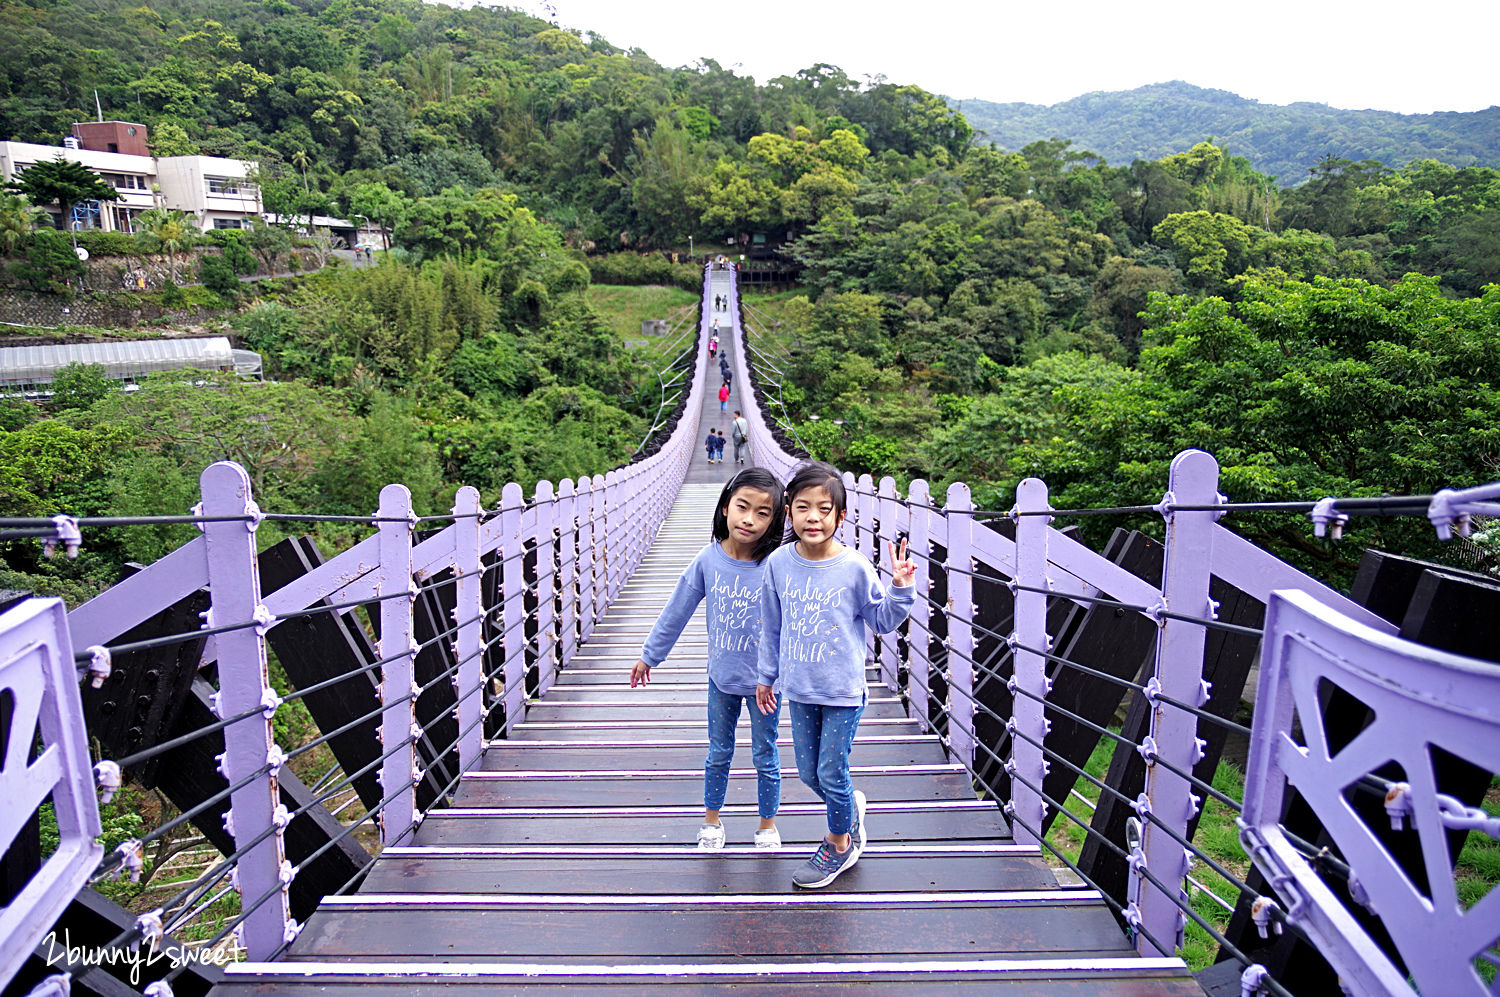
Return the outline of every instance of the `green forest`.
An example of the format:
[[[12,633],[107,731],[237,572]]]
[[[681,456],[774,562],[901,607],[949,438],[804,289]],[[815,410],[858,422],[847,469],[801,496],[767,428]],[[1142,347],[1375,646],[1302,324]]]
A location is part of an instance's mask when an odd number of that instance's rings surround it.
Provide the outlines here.
[[[237,343],[262,353],[274,383],[203,391],[169,377],[124,395],[86,370],[71,371],[46,408],[11,400],[0,407],[0,507],[12,514],[181,513],[206,462],[228,457],[246,464],[264,509],[367,514],[387,478],[407,481],[424,513],[444,509],[459,483],[477,484],[492,502],[503,483],[600,472],[631,457],[658,412],[657,355],[626,348],[631,321],[664,314],[620,314],[612,285],[698,287],[687,252],[741,252],[761,238],[798,282],[794,290],[746,297],[787,362],[773,387],[806,448],[853,471],[972,483],[982,508],[1004,508],[1021,477],[1044,477],[1058,506],[1158,501],[1172,453],[1192,445],[1216,454],[1233,500],[1427,492],[1500,478],[1500,169],[1417,158],[1398,167],[1331,157],[1309,143],[1302,184],[1287,189],[1208,133],[1152,159],[1113,164],[1064,136],[1009,148],[979,140],[963,113],[914,83],[858,82],[822,63],[762,85],[711,62],[673,68],[517,11],[384,0],[172,0],[136,8],[106,0],[53,0],[0,7],[0,137],[51,143],[94,112],[149,125],[153,152],[255,159],[268,212],[368,219],[391,233],[376,267],[341,267],[243,288],[218,260],[289,251],[275,231],[199,238],[201,288],[178,289],[216,306]],[[1248,517],[1236,528],[1327,578],[1342,578],[1364,542],[1495,566],[1494,539],[1438,552],[1421,529],[1378,521],[1354,524],[1343,546],[1312,540],[1303,520]],[[6,544],[0,585],[86,595],[125,560],[153,558],[183,538],[179,527],[125,529],[71,563],[41,560],[31,545]],[[17,193],[0,199],[5,266],[54,294],[59,241]],[[691,296],[674,290],[652,306],[680,308]],[[159,236],[118,251],[167,251]]]
[[[1301,183],[1315,162],[1330,157],[1355,161],[1374,160],[1395,168],[1419,159],[1434,159],[1457,165],[1500,166],[1500,104],[1481,111],[1408,114],[1377,110],[1352,110],[1305,102],[1286,105],[1265,104],[1224,91],[1173,81],[1116,92],[1092,92],[1052,105],[965,100],[957,104],[982,139],[1015,149],[1038,140],[1062,135],[1114,162],[1161,158],[1208,136],[1249,160],[1258,171],[1274,176],[1282,187]]]

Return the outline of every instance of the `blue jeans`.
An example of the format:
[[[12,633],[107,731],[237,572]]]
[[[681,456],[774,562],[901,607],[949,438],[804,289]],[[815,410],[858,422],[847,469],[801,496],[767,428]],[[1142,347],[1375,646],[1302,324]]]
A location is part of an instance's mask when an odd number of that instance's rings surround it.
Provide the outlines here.
[[[826,804],[828,829],[833,835],[849,834],[853,823],[854,805],[852,780],[850,774],[849,757],[859,721],[865,706],[851,707],[824,706],[788,700],[789,717],[792,723],[795,754],[799,777]]]
[[[736,731],[742,704],[747,706],[751,723],[752,757],[757,773],[757,802],[760,819],[769,820],[779,812],[781,779],[779,751],[777,745],[779,709],[770,715],[762,715],[753,697],[723,693],[710,679],[708,697],[708,727],[709,749],[705,764],[704,809],[717,811],[723,807],[736,741]]]

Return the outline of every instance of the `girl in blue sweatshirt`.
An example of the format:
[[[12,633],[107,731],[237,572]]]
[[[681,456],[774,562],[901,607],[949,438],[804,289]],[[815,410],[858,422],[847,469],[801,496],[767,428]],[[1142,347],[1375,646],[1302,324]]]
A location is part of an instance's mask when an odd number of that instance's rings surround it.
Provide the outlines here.
[[[826,804],[828,833],[813,856],[793,874],[793,884],[807,889],[825,886],[855,864],[867,841],[864,794],[851,786],[849,755],[867,698],[865,626],[884,633],[895,629],[909,613],[914,600],[915,563],[908,559],[905,544],[890,547],[893,587],[887,592],[866,556],[839,543],[833,536],[845,517],[846,499],[843,481],[833,466],[820,462],[803,465],[786,485],[787,520],[797,542],[778,548],[766,559],[761,600],[762,631],[758,657],[757,707],[764,713],[778,710],[777,686],[788,704],[799,776]]]
[[[723,488],[713,519],[712,542],[703,549],[684,572],[645,643],[631,674],[631,688],[649,683],[651,669],[664,661],[698,606],[707,598],[706,621],[708,640],[708,752],[705,764],[705,817],[697,839],[700,850],[722,849],[726,839],[719,813],[725,799],[741,707],[745,705],[751,721],[752,757],[757,773],[758,828],[753,838],[756,848],[778,849],[782,843],[774,821],[780,805],[780,760],[777,746],[778,712],[756,709],[757,657],[760,636],[761,563],[781,543],[785,509],[782,486],[769,471],[751,467],[737,473]]]

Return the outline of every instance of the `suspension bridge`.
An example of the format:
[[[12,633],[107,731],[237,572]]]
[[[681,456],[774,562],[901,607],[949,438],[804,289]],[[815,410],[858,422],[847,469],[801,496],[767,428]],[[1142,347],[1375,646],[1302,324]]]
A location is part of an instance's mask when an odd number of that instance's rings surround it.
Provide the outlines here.
[[[1043,481],[1024,481],[1012,511],[977,510],[961,482],[943,493],[847,476],[851,510],[841,538],[880,564],[885,542],[907,537],[919,567],[917,605],[907,625],[868,644],[869,702],[850,762],[869,799],[870,846],[857,867],[823,891],[794,891],[790,876],[825,831],[822,804],[788,771],[783,780],[780,852],[752,848],[754,774],[743,729],[723,816],[730,844],[717,854],[692,847],[702,807],[706,643],[694,623],[646,689],[629,689],[629,668],[678,575],[706,540],[714,502],[736,464],[707,464],[700,443],[710,425],[728,430],[706,341],[717,318],[754,462],[785,478],[799,459],[770,383],[780,361],[749,327],[732,269],[706,268],[690,375],[659,435],[632,463],[601,476],[505,489],[496,509],[462,488],[450,516],[416,517],[403,485],[384,488],[369,538],[326,561],[305,541],[257,550],[256,526],[297,514],[258,509],[242,469],[221,463],[204,471],[199,538],[68,613],[56,599],[15,599],[0,617],[7,903],[0,917],[0,977],[13,992],[243,995],[399,991],[431,986],[634,993],[685,991],[1095,994],[1302,993],[1491,993],[1500,900],[1459,896],[1452,869],[1468,834],[1500,837],[1492,786],[1500,765],[1500,670],[1485,626],[1455,625],[1453,606],[1493,606],[1493,581],[1374,554],[1351,596],[1332,590],[1230,532],[1211,455],[1179,454],[1160,506],[1166,544],[1121,531],[1097,552],[1056,528]],[[143,914],[114,909],[87,889],[106,875],[138,875],[156,830],[103,854],[95,801],[130,778],[163,791],[222,857]],[[1321,532],[1351,515],[1424,515],[1444,536],[1497,509],[1500,486],[1407,499],[1327,500],[1300,508]],[[1192,840],[1206,799],[1238,812],[1248,874],[1204,854]],[[1234,916],[1223,931],[1190,900],[1198,861],[1235,888]],[[131,976],[106,972],[102,953],[219,951],[232,941],[238,960],[164,958]],[[303,701],[321,731],[309,745],[277,747],[272,720],[290,699]],[[62,518],[0,525],[68,551],[95,525]],[[1242,738],[1248,761],[1242,800],[1213,787],[1213,770],[1229,738]],[[1220,964],[1195,976],[1179,955],[1189,921],[1219,944]],[[291,772],[296,758],[321,746],[337,763],[309,786]],[[60,844],[48,855],[33,844],[41,803],[51,802]],[[1048,832],[1060,819],[1085,829],[1082,852],[1059,851]],[[1252,665],[1260,668],[1252,727],[1234,720]],[[1103,779],[1081,768],[1100,741],[1121,746]],[[267,653],[274,652],[295,688],[269,688]],[[204,928],[203,912],[228,895],[235,911]],[[48,950],[61,925],[79,947]]]

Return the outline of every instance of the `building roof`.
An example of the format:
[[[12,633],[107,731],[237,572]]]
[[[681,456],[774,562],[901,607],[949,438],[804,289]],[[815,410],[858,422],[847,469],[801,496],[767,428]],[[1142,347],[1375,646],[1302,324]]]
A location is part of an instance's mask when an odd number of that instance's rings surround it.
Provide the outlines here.
[[[106,376],[113,379],[135,379],[152,373],[191,367],[203,369],[234,369],[243,373],[259,373],[259,355],[231,349],[227,336],[0,348],[0,385],[15,386],[50,384],[58,370],[75,363],[103,365]]]

